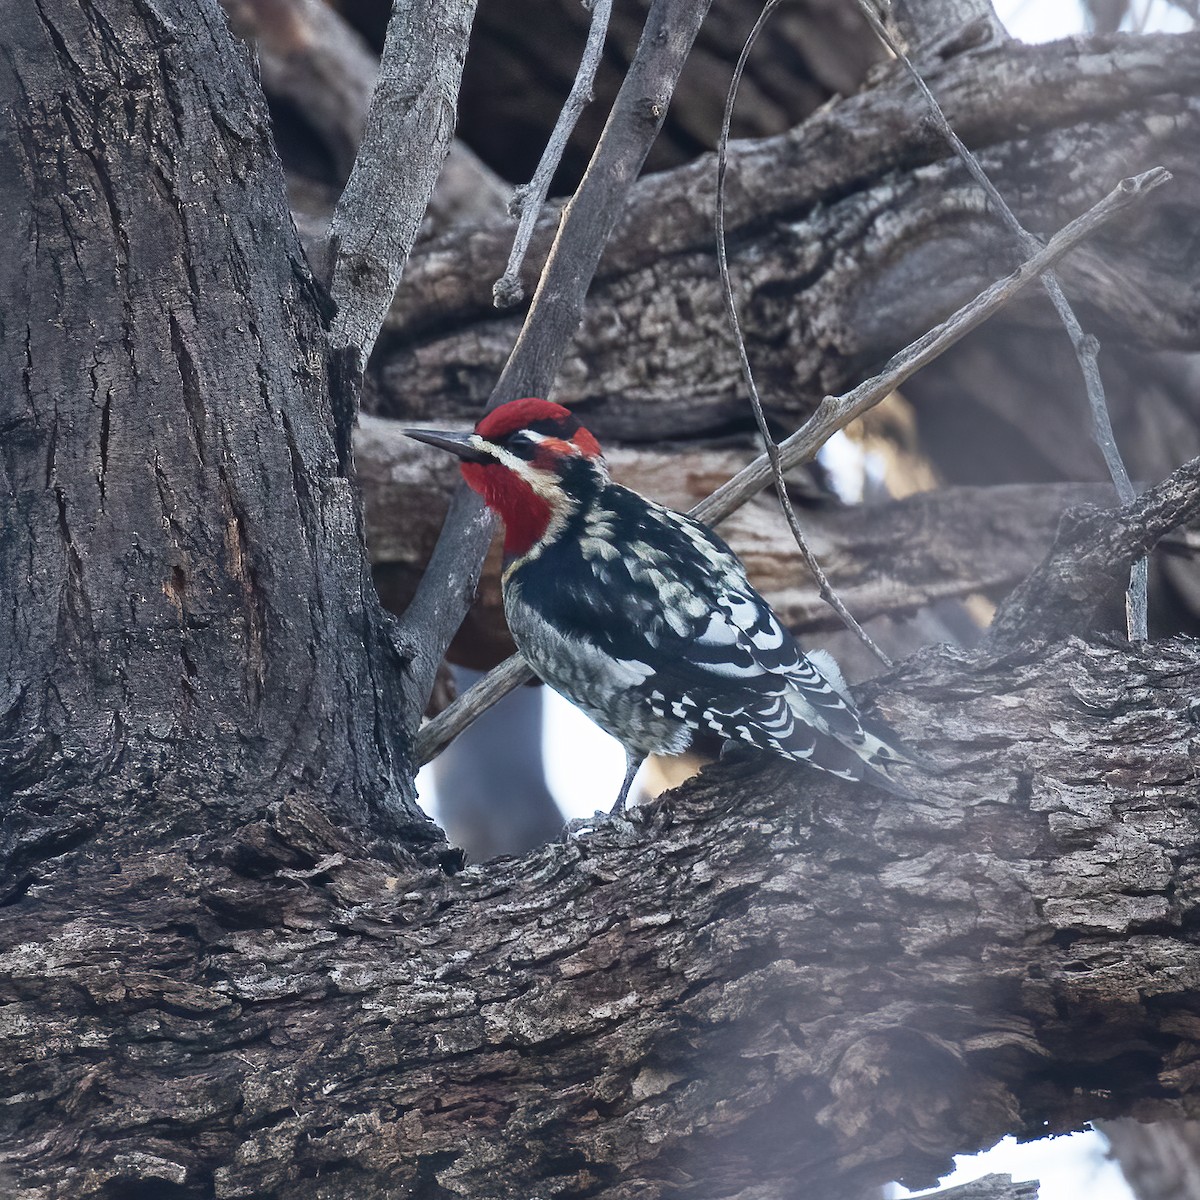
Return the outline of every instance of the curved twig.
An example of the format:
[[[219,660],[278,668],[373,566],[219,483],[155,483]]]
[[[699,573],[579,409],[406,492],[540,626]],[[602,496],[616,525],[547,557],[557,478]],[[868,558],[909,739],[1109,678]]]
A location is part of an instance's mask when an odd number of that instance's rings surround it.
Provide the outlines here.
[[[891,669],[892,661],[849,611],[832,586],[803,533],[787,490],[777,446],[769,427],[753,374],[740,324],[729,270],[725,229],[725,182],[729,133],[738,88],[751,50],[771,14],[783,0],[768,0],[746,40],[736,64],[727,95],[717,150],[717,177],[715,215],[716,249],[724,303],[734,337],[743,376],[756,423],[772,468],[776,493],[793,537],[805,563],[816,582],[821,596],[833,609],[846,626],[886,668]]]

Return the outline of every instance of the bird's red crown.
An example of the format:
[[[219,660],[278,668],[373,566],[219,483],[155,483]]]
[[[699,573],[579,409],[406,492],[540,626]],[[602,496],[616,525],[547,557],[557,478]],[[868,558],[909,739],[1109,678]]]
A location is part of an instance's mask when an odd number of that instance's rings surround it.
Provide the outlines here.
[[[528,429],[572,444],[581,453],[588,457],[597,457],[601,455],[599,443],[570,410],[559,404],[539,398],[530,397],[507,402],[484,416],[476,425],[476,434],[496,444],[519,430]]]

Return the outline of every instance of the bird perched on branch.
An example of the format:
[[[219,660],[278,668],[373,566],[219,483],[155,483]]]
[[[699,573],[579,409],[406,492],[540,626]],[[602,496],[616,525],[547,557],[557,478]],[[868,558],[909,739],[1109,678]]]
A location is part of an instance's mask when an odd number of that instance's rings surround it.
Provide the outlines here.
[[[407,430],[409,436],[457,455],[464,478],[505,523],[503,594],[507,622],[518,647],[536,674],[624,744],[628,768],[613,812],[622,811],[638,766],[648,754],[681,754],[701,734],[749,744],[841,777],[908,795],[887,773],[894,764],[913,761],[882,732],[868,729],[829,656],[806,656],[747,578],[745,569],[725,543],[705,525],[646,499],[611,480],[598,442],[567,408],[533,397],[506,403],[485,416],[471,434]]]

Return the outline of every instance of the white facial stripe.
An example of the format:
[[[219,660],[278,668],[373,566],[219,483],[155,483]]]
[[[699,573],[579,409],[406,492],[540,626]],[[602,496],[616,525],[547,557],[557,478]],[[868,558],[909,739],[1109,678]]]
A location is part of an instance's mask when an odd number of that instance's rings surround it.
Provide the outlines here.
[[[556,477],[549,473],[534,467],[533,464],[517,456],[505,448],[489,441],[474,433],[471,440],[472,447],[490,455],[529,485],[534,492],[551,503],[552,508],[560,507],[564,498],[564,493]]]

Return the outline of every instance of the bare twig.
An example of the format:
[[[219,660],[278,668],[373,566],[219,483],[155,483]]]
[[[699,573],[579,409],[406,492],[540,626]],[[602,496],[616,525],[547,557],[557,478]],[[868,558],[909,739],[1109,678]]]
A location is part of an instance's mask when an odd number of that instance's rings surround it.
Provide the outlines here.
[[[1088,211],[1069,224],[1010,275],[997,282],[942,323],[893,356],[879,373],[840,397],[826,397],[806,424],[780,444],[781,461],[786,470],[813,457],[828,437],[874,406],[919,370],[931,362],[1010,301],[1021,290],[1086,237],[1117,214],[1171,178],[1170,172],[1160,167],[1125,180]],[[693,510],[694,517],[715,523],[767,484],[771,476],[769,460],[762,454]]]
[[[709,0],[653,0],[639,44],[582,182],[566,208],[520,335],[487,404],[489,409],[520,396],[547,395],[581,319],[586,294],[604,248],[665,117],[671,95],[709,5]],[[444,527],[417,593],[401,621],[400,636],[413,655],[405,678],[406,708],[415,725],[423,712],[439,664],[470,603],[493,528],[478,497],[461,485],[456,491]]]
[[[339,307],[331,326],[334,346],[357,349],[360,366],[366,362],[394,296],[453,137],[461,75],[476,4],[474,0],[447,0],[431,5],[419,0],[397,0],[387,30],[382,59],[361,145],[345,189],[337,205],[330,231],[330,292]]]
[[[781,0],[768,0],[746,40],[736,64],[727,95],[717,151],[717,179],[715,213],[716,248],[724,302],[736,345],[742,372],[757,425],[772,467],[776,493],[793,537],[805,563],[817,583],[821,595],[848,628],[887,669],[892,667],[892,661],[849,611],[830,583],[827,576],[807,542],[788,494],[777,446],[769,427],[753,374],[741,328],[729,270],[725,230],[725,183],[729,134],[737,92],[751,49],[770,16]]]
[[[840,397],[827,397],[804,426],[779,445],[780,459],[785,470],[813,458],[829,436],[863,414],[1001,308],[1096,229],[1170,179],[1170,173],[1161,167],[1125,180],[1089,210],[1063,229],[1009,276],[1001,280],[890,359],[881,372]],[[430,760],[480,712],[532,675],[519,656],[512,656],[423,727],[415,739],[414,754],[418,764]],[[773,468],[764,453],[690,511],[692,516],[714,525],[770,483]],[[471,696],[480,689],[487,699],[481,706]]]
[[[1041,282],[1067,332],[1078,359],[1086,387],[1093,428],[1093,438],[1100,449],[1121,503],[1130,504],[1136,494],[1115,441],[1098,364],[1099,345],[1094,336],[1085,334],[1054,273],[1048,271]],[[860,8],[877,36],[900,61],[914,81],[926,102],[939,133],[965,165],[970,175],[983,190],[1026,255],[1033,254],[1041,243],[1025,229],[983,169],[978,160],[953,130],[939,104],[920,73],[886,28],[870,0],[858,0]],[[1140,641],[1147,639],[1147,565],[1139,562],[1132,571],[1127,596],[1127,623],[1130,640]]]
[[[518,229],[504,273],[492,287],[495,307],[506,308],[518,303],[525,297],[520,274],[537,219],[545,202],[549,187],[579,116],[593,97],[592,86],[602,53],[611,14],[612,0],[593,0],[591,24],[578,72],[536,169],[529,183],[515,190],[510,207],[512,215],[520,214]]]

